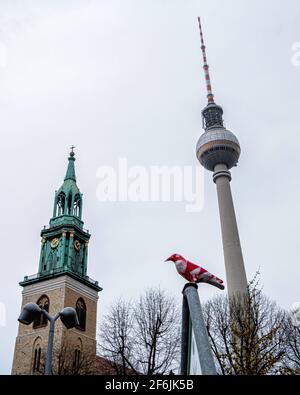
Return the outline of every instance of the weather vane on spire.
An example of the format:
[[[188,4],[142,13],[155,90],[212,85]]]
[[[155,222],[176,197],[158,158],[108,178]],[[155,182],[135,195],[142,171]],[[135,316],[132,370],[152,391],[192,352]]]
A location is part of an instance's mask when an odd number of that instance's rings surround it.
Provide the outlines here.
[[[198,17],[199,26],[201,42],[201,48],[203,57],[203,61],[204,65],[203,67],[205,72],[205,78],[206,82],[207,92],[208,103],[214,103],[214,95],[213,95],[211,83],[209,70],[209,66],[207,61],[206,48],[204,41],[200,17]]]

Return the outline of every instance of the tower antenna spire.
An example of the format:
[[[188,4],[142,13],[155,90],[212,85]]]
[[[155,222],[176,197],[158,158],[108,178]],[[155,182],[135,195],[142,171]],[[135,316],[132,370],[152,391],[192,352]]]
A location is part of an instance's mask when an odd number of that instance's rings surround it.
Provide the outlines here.
[[[211,78],[210,80],[209,66],[207,61],[206,48],[204,41],[203,33],[202,28],[201,21],[200,17],[198,17],[199,29],[200,31],[201,47],[203,58],[203,65],[205,76],[207,91],[208,104],[213,103],[214,103],[214,95],[212,91]]]

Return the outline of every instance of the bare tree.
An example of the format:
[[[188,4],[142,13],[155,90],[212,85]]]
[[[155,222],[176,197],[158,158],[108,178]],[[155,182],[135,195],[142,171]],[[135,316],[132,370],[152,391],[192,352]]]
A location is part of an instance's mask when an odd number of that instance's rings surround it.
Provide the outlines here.
[[[63,346],[54,350],[53,354],[52,375],[95,375],[95,355],[87,352],[85,353],[79,352],[68,345],[63,344]]]
[[[220,374],[227,375],[257,375],[280,374],[286,350],[286,313],[264,295],[255,282],[251,282],[248,295],[243,298],[238,298],[230,299],[230,304],[227,297],[217,297],[206,303],[204,307],[204,314],[209,336],[211,341],[212,347]]]
[[[293,321],[291,317],[288,317],[287,322],[286,328],[285,333],[286,331],[286,351],[285,355],[284,366],[281,373],[288,375],[300,375],[300,325],[296,326]]]
[[[99,348],[103,356],[109,359],[113,364],[116,374],[145,374],[150,375],[161,374],[165,374],[177,368],[180,343],[180,314],[174,300],[159,289],[150,289],[135,302],[130,303],[120,300],[112,306],[111,310],[104,318],[100,327],[100,340]]]
[[[101,354],[111,362],[111,365],[116,374],[125,375],[129,372],[129,368],[136,374],[136,368],[135,361],[133,357],[134,348],[133,327],[133,313],[131,303],[120,300],[111,306],[109,313],[102,320],[100,328],[100,340],[99,347]]]
[[[136,350],[136,357],[138,366],[144,374],[150,375],[161,374],[165,374],[176,368],[177,361],[180,344],[180,333],[179,329],[180,321],[180,313],[173,299],[167,296],[164,291],[157,289],[149,289],[146,294],[141,296],[134,309],[134,316],[136,324],[134,330],[136,339],[138,339],[139,345]]]

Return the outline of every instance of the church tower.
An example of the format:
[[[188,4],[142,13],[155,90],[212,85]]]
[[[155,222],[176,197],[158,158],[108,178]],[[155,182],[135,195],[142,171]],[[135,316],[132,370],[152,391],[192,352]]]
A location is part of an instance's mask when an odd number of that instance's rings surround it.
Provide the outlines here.
[[[48,311],[51,315],[55,315],[65,307],[72,307],[76,309],[79,320],[79,327],[67,330],[58,319],[56,323],[54,342],[53,369],[56,374],[84,369],[91,372],[96,355],[96,323],[98,292],[102,290],[98,283],[87,276],[88,243],[91,235],[83,226],[82,216],[83,198],[77,185],[75,171],[75,154],[72,147],[68,161],[67,171],[63,184],[59,190],[55,192],[53,214],[48,226],[43,228],[41,232],[41,248],[38,273],[31,276],[26,276],[20,284],[23,288],[22,297],[22,307],[27,303],[36,303]],[[42,374],[47,347],[49,324],[42,314],[32,325],[26,326],[20,323],[17,336],[12,370],[12,374]]]

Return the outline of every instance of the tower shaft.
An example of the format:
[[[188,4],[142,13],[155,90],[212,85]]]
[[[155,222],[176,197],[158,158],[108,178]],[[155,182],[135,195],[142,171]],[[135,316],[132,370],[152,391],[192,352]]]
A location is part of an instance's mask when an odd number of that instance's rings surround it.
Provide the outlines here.
[[[218,165],[215,167],[214,180],[216,184],[220,217],[225,266],[227,282],[228,292],[229,297],[239,294],[246,294],[247,290],[247,280],[240,240],[236,218],[230,184],[231,180],[231,174],[228,170],[227,166],[223,165]]]

